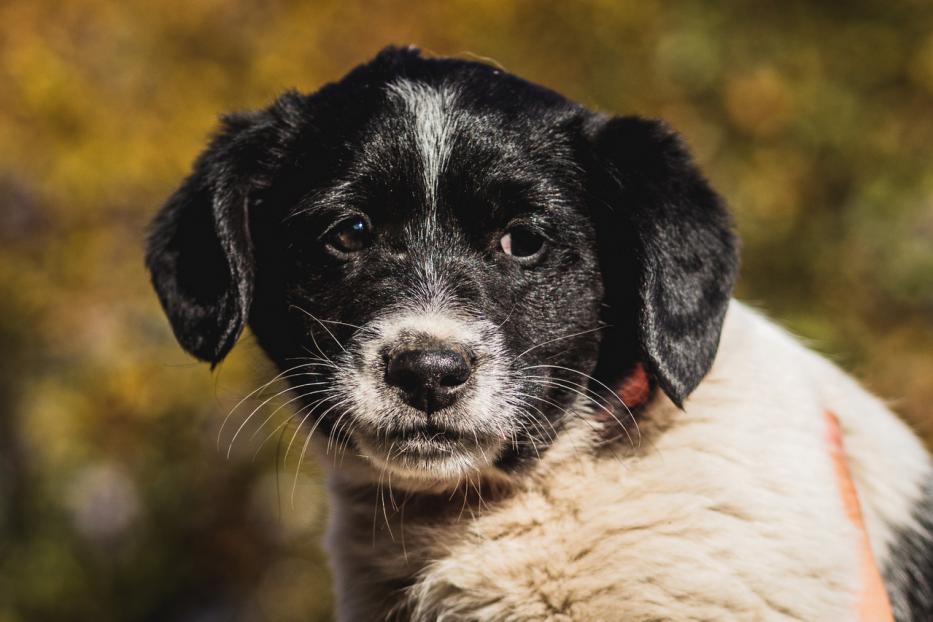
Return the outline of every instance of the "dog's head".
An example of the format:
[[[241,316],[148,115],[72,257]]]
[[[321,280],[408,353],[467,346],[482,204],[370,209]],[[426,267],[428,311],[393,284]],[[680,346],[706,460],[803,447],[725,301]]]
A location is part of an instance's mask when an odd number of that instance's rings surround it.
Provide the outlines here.
[[[569,417],[588,416],[581,401],[611,411],[608,392],[638,365],[679,406],[711,367],[736,270],[735,245],[725,207],[700,175],[678,137],[658,121],[595,114],[553,92],[486,65],[451,59],[424,59],[414,49],[391,49],[312,95],[286,94],[265,110],[226,117],[220,131],[154,222],[147,257],[153,282],[180,344],[194,356],[216,364],[229,352],[246,324],[301,395],[297,420],[323,434],[338,435],[375,466],[414,481],[454,481],[467,472],[487,467],[512,468],[540,454]]]

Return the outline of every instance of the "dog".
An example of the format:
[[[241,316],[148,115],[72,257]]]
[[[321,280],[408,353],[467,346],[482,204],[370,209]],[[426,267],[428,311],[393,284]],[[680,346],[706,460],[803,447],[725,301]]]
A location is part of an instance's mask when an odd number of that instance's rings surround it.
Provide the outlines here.
[[[682,140],[661,121],[596,113],[486,63],[424,56],[415,48],[390,48],[310,96],[288,91],[265,110],[230,115],[153,222],[146,255],[154,287],[182,348],[215,365],[231,350],[246,325],[294,391],[301,450],[342,454],[326,461],[332,510],[327,538],[341,620],[853,620],[862,588],[859,529],[838,492],[838,473],[826,439],[837,430],[867,538],[866,551],[881,574],[897,621],[933,620],[933,489],[930,457],[917,435],[855,381],[731,295],[738,265],[737,243],[725,204],[699,172]]]

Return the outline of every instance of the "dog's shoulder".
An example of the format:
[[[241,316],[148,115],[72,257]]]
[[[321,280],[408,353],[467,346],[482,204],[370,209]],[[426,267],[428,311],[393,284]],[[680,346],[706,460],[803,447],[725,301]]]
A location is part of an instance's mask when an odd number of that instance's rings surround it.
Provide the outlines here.
[[[834,415],[840,421],[844,447],[859,499],[874,558],[883,573],[898,621],[933,620],[933,471],[929,453],[917,435],[880,400],[830,361],[802,345],[799,340],[745,305],[733,301],[724,332],[722,353],[724,358],[745,359],[745,365],[726,365],[740,373],[751,374],[744,384],[753,390],[760,386],[755,365],[748,365],[749,359],[757,360],[761,368],[767,368],[785,383],[786,391],[815,397],[819,406]],[[789,374],[795,379],[791,383],[780,374]]]

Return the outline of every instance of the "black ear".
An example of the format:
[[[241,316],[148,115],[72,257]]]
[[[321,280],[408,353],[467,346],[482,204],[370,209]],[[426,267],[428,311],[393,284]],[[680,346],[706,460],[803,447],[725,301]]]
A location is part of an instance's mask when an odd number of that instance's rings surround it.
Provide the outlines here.
[[[598,169],[594,188],[604,279],[610,324],[628,326],[617,333],[637,342],[637,356],[672,401],[680,407],[710,369],[717,350],[724,316],[731,296],[738,266],[737,245],[725,205],[699,172],[680,138],[663,123],[634,117],[600,119],[590,133]],[[609,339],[608,347],[619,347],[618,340]]]
[[[266,185],[285,149],[284,143],[297,131],[302,103],[301,95],[287,93],[267,110],[224,117],[221,130],[195,162],[192,173],[168,200],[152,223],[146,254],[146,262],[155,289],[179,342],[188,352],[202,360],[217,363],[230,351],[246,324],[252,300],[255,267],[249,226],[251,191]]]

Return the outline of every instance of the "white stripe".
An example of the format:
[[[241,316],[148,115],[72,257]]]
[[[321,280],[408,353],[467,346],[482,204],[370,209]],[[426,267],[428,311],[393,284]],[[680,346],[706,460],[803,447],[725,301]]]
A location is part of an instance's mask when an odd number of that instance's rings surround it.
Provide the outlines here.
[[[411,118],[413,134],[422,160],[423,169],[422,173],[429,206],[432,210],[436,208],[436,198],[438,182],[449,158],[452,146],[452,135],[457,123],[457,116],[454,109],[457,95],[455,90],[446,86],[434,87],[405,80],[401,80],[388,86],[389,94],[402,102]]]

